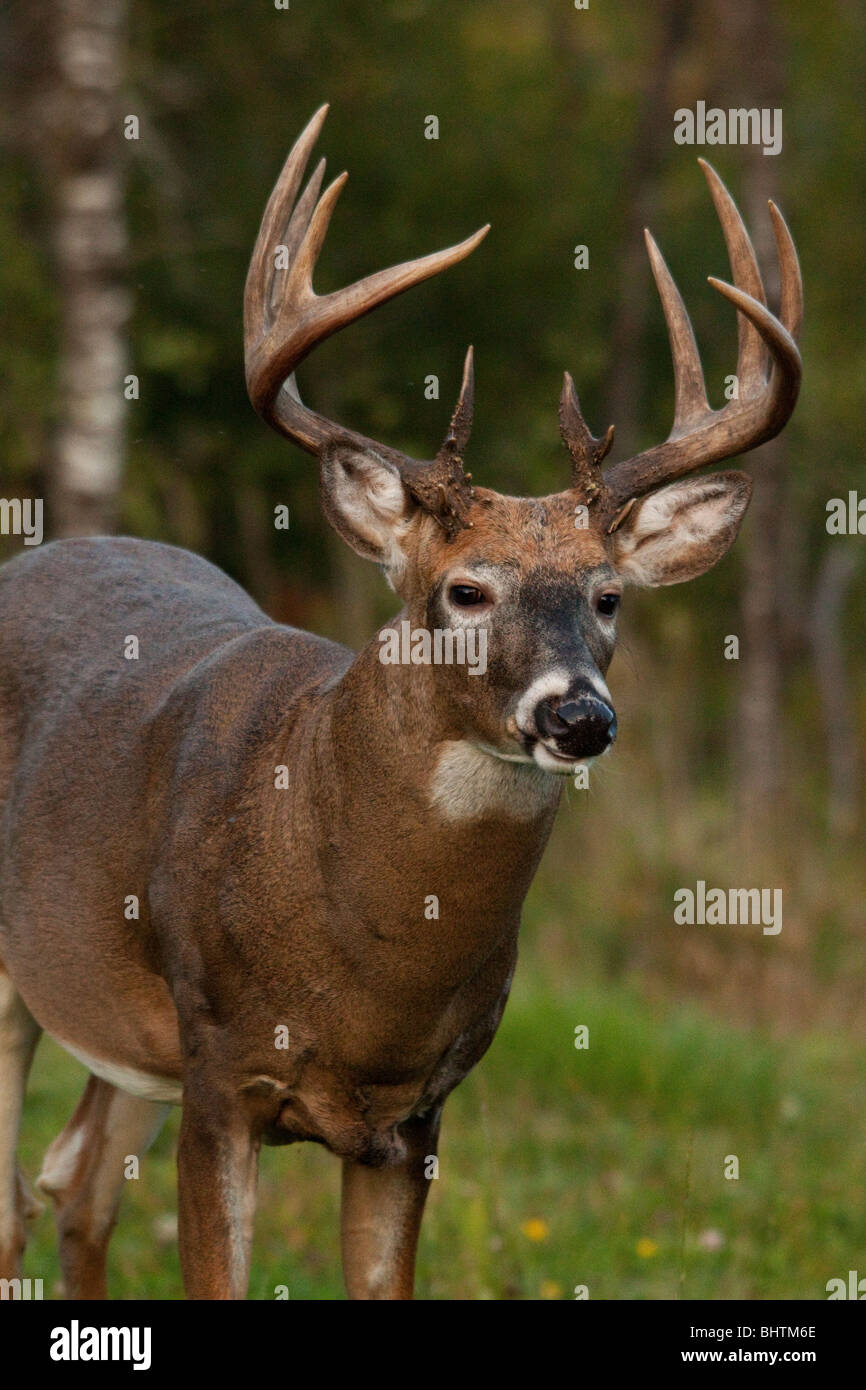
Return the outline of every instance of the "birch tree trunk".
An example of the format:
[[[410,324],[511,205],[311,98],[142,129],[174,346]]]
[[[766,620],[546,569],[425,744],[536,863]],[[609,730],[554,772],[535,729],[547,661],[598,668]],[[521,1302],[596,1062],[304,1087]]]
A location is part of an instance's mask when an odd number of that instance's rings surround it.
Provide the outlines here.
[[[115,528],[126,444],[126,405],[123,382],[128,370],[127,332],[131,302],[126,283],[127,237],[124,212],[124,115],[120,103],[125,71],[127,0],[53,0],[51,29],[55,47],[55,89],[49,103],[50,121],[44,162],[52,178],[56,253],[61,303],[61,330],[57,434],[50,470],[48,518],[51,532],[57,536],[111,532]]]

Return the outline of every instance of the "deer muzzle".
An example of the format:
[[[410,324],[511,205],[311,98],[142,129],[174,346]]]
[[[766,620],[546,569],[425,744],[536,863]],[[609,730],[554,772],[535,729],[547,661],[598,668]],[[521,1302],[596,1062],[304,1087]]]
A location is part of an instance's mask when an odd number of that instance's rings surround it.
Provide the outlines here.
[[[551,751],[562,757],[576,760],[598,756],[606,751],[615,739],[617,731],[616,714],[597,693],[589,688],[575,692],[570,692],[562,699],[551,697],[541,701],[534,711],[535,724],[541,739]]]

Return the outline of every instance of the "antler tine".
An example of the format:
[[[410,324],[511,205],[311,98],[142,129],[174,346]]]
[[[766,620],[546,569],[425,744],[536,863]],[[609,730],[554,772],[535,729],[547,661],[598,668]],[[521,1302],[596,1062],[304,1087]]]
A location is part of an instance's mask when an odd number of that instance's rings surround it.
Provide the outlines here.
[[[699,158],[698,162],[705,175],[723,232],[735,285],[763,305],[767,303],[763,282],[752,242],[734,201],[715,169],[705,160]],[[760,391],[764,385],[769,364],[769,356],[762,338],[747,318],[741,315],[738,319],[738,359],[737,374],[741,399]]]
[[[675,379],[675,411],[671,437],[678,435],[709,409],[703,372],[691,322],[678,288],[651,233],[646,228],[644,234],[653,274],[666,319]]]
[[[302,195],[295,207],[280,241],[286,248],[287,268],[274,271],[270,302],[271,314],[276,309],[278,301],[285,288],[285,280],[288,270],[295,262],[301,245],[307,233],[312,216],[317,204],[327,162],[321,158]]]
[[[600,464],[612,446],[614,435],[614,425],[610,426],[603,437],[597,438],[592,435],[582,415],[576,390],[571,373],[565,371],[559,407],[560,434],[572,458],[572,487],[580,491],[587,502],[592,502],[601,491],[602,479]]]
[[[348,173],[344,171],[334,179],[316,203],[290,270],[290,277],[300,290],[313,299],[312,275],[318,260],[337,201],[348,179]],[[347,292],[338,290],[335,295],[341,299]]]
[[[668,324],[676,383],[675,421],[668,440],[630,459],[613,465],[604,472],[605,506],[617,525],[622,504],[684,474],[753,449],[778,433],[790,416],[798,396],[802,365],[796,342],[802,319],[802,286],[796,252],[787,227],[774,205],[770,206],[779,259],[781,283],[781,318],[770,312],[751,242],[731,197],[711,167],[701,160],[724,232],[735,283],[731,285],[710,276],[708,282],[735,306],[740,316],[738,364],[738,395],[717,411],[707,404],[697,348],[684,304],[652,238],[647,236],[650,259]]]
[[[276,268],[274,252],[282,231],[287,225],[310,154],[323,126],[329,107],[326,103],[318,109],[292,147],[266,206],[251,259],[246,282],[244,302],[245,346],[249,349],[260,336],[268,331],[272,289]]]
[[[373,451],[396,466],[413,494],[451,534],[458,524],[464,524],[469,492],[459,460],[471,426],[472,384],[471,348],[464,374],[463,389],[450,427],[456,445],[429,463],[421,463],[324,418],[302,403],[293,372],[318,343],[398,294],[453,265],[471,253],[489,231],[488,225],[454,246],[372,274],[347,287],[319,297],[312,288],[312,277],[346,173],[339,175],[319,197],[325,162],[321,161],[296,204],[303,174],[328,109],[325,105],[313,117],[293,147],[266,208],[252,258],[245,291],[245,348],[247,387],[253,405],[271,426],[315,455],[338,443]]]
[[[463,241],[449,248],[372,274],[344,289],[316,299],[317,313],[319,320],[316,336],[317,343],[347,324],[367,314],[384,302],[461,261],[477,247],[489,231],[488,223]]]
[[[781,303],[780,320],[796,343],[802,329],[803,309],[803,287],[797,252],[790,232],[783,216],[773,201],[769,200],[768,205],[775,235],[780,271]]]
[[[459,397],[451,417],[448,432],[441,449],[456,457],[462,457],[471,434],[474,404],[474,349],[470,344],[466,353]]]
[[[780,416],[778,427],[747,446],[751,448],[776,434],[793,409],[799,389],[802,361],[797,345],[782,323],[764,306],[739,289],[713,277],[708,277],[708,282],[749,319],[774,358],[774,369],[759,400],[767,402],[768,416]],[[713,414],[720,418],[728,412],[729,406]]]
[[[459,396],[451,417],[447,434],[431,466],[415,466],[404,468],[403,477],[416,499],[429,510],[433,510],[450,537],[463,526],[471,527],[473,523],[467,518],[472,499],[471,474],[464,473],[462,456],[471,435],[474,398],[474,350],[470,345],[466,353]]]

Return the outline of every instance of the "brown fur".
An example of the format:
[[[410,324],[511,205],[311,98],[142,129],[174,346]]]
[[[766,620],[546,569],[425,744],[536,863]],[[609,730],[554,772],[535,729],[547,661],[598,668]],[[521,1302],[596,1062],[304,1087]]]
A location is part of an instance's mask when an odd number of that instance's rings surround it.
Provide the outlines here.
[[[204,1182],[209,1193],[206,1223],[213,1228],[220,1136],[239,1124],[246,1143],[312,1138],[353,1162],[400,1163],[406,1150],[404,1125],[430,1129],[443,1098],[486,1049],[501,1014],[514,962],[520,903],[532,877],[553,807],[530,836],[519,822],[453,827],[423,806],[422,777],[441,730],[428,726],[409,760],[394,744],[394,730],[412,721],[428,671],[381,667],[374,647],[358,657],[320,639],[276,626],[218,570],[185,552],[131,540],[58,542],[9,564],[0,576],[0,708],[4,733],[1,955],[30,1011],[52,1035],[97,1059],[184,1082],[184,1129],[214,1136],[214,1145],[181,1143],[181,1212]],[[228,1291],[224,1258],[204,1269],[182,1241],[185,1280],[192,1295],[219,1296]],[[124,921],[124,898],[134,892],[142,902],[139,922]],[[139,662],[123,660],[123,640],[130,633],[140,638]],[[289,762],[291,789],[274,790],[274,768]],[[427,893],[441,897],[441,921],[423,917]],[[275,1050],[274,1028],[289,1025],[291,1048]],[[263,1093],[252,1085],[263,1073],[279,1083]],[[455,877],[455,863],[473,863],[470,880]],[[493,835],[506,863],[486,853]]]
[[[16,1024],[5,1059],[18,1096],[40,1026],[84,1059],[97,1075],[57,1148],[63,1158],[82,1134],[86,1147],[63,1182],[51,1185],[52,1153],[44,1184],[57,1203],[67,1290],[92,1297],[103,1292],[105,1252],[120,1192],[118,1143],[141,1139],[160,1101],[182,1086],[184,1107],[178,1163],[181,1261],[191,1297],[243,1297],[249,1263],[256,1157],[260,1143],[320,1142],[344,1160],[343,1252],[351,1296],[409,1297],[415,1248],[443,1101],[487,1049],[501,1017],[513,972],[521,906],[550,830],[561,781],[530,764],[498,761],[523,749],[512,715],[521,691],[552,665],[602,674],[613,652],[614,624],[594,617],[593,594],[615,582],[618,539],[575,528],[573,494],[528,501],[476,490],[469,527],[449,542],[435,521],[392,490],[370,461],[331,475],[330,512],[349,542],[382,547],[413,627],[448,621],[448,583],[474,564],[494,579],[501,598],[489,613],[490,667],[482,679],[457,666],[382,665],[377,637],[357,656],[329,641],[273,623],[234,583],[204,560],[174,548],[128,539],[67,540],[21,556],[0,571],[0,957],[12,981],[4,1007]],[[453,751],[481,791],[447,780],[434,795],[444,755]],[[22,1244],[17,1190],[5,1198],[11,1268]],[[10,1110],[3,1153],[13,1163],[17,1120]],[[141,903],[137,921],[123,915],[130,894]],[[139,639],[138,660],[123,657],[127,637]],[[275,787],[276,768],[289,768],[288,789]],[[279,1027],[290,1030],[287,1051],[274,1046]],[[424,914],[430,894],[439,899],[438,919]],[[116,1085],[141,1095],[124,1102]]]

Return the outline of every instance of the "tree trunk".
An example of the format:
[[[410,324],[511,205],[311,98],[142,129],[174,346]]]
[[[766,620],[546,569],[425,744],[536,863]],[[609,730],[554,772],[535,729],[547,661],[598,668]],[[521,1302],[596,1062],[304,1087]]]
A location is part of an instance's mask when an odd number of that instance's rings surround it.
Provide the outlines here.
[[[737,760],[737,798],[745,845],[751,849],[770,838],[782,788],[781,770],[783,766],[781,601],[780,594],[782,517],[786,507],[786,443],[783,435],[749,455],[748,468],[756,485],[741,547],[742,563],[740,684],[734,731]],[[783,42],[772,4],[764,0],[742,0],[738,6],[719,5],[719,18],[728,37],[729,66],[715,100],[720,104],[774,109],[782,106],[785,77]],[[775,244],[767,211],[767,198],[777,199],[777,161],[755,145],[743,149],[747,163],[741,203],[764,275],[770,303],[778,302]]]
[[[860,780],[859,754],[854,707],[849,684],[840,621],[848,588],[857,568],[859,557],[856,547],[843,545],[837,541],[826,550],[818,574],[810,617],[810,631],[815,677],[820,696],[827,754],[828,780],[828,816],[830,828],[834,835],[850,836],[856,828],[858,819]]]
[[[124,211],[124,113],[119,105],[125,69],[126,0],[56,0],[50,31],[55,42],[54,90],[47,94],[51,119],[42,154],[52,182],[55,243],[61,302],[61,336],[59,370],[60,406],[54,454],[51,461],[48,517],[51,532],[56,536],[109,532],[115,527],[125,454],[126,406],[124,386],[128,357],[127,331],[131,301],[125,282],[127,239]]]

